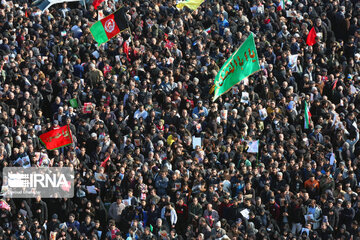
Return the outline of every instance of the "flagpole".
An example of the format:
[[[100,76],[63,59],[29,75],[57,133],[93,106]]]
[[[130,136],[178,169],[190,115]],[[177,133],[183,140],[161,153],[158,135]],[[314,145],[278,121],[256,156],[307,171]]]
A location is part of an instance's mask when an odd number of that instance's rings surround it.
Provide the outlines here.
[[[259,163],[259,140],[257,140],[258,142],[258,148],[256,161],[256,165],[260,164]]]
[[[133,49],[134,49],[134,47],[133,38],[131,33],[131,29],[129,25],[129,22],[126,16],[126,12],[124,13],[125,15],[125,17],[127,25],[128,28],[127,28],[129,32],[131,39],[131,41]],[[118,1],[120,2],[119,7],[116,11],[117,11],[123,7],[125,7],[122,0]],[[123,31],[119,32],[119,35],[121,32]]]
[[[130,34],[131,42],[133,50],[134,52],[135,49],[134,44],[134,40],[132,35],[130,25],[129,27],[129,22],[127,19],[126,23],[127,22],[128,29]],[[126,14],[125,12],[125,16],[126,18]]]

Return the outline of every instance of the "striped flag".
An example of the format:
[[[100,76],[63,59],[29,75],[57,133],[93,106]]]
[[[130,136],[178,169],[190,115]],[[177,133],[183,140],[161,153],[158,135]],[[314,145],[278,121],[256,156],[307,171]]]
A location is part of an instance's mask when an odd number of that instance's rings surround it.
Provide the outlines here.
[[[91,26],[90,31],[92,34],[95,40],[98,44],[99,46],[103,43],[105,43],[125,29],[128,28],[126,16],[126,11],[129,10],[125,7],[118,9],[117,11],[98,21]]]
[[[207,34],[211,33],[211,27],[208,28],[203,31],[207,33],[209,33]]]
[[[281,0],[280,3],[277,8],[277,11],[280,11],[285,9],[285,0]]]
[[[304,127],[306,129],[308,129],[311,121],[311,114],[307,103],[305,100],[305,112]]]

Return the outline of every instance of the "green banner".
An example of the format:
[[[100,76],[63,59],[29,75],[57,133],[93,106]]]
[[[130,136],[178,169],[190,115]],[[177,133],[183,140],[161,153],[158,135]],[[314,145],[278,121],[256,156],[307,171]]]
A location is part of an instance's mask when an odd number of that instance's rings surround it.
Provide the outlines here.
[[[71,107],[76,108],[78,108],[78,104],[77,99],[73,98],[75,99],[71,99],[70,102],[69,100]]]
[[[215,78],[214,82],[215,88],[213,101],[214,101],[223,94],[230,90],[234,85],[238,83],[243,79],[260,70],[260,67],[256,48],[253,33],[252,32],[248,38],[245,41],[232,55],[221,68]]]

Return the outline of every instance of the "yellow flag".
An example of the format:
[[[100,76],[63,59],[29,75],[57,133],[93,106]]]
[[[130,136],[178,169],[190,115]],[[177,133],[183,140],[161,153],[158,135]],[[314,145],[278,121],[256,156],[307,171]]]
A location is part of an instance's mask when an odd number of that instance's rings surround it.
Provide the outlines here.
[[[175,6],[179,9],[181,9],[185,6],[192,10],[196,10],[205,0],[187,0],[185,1],[180,2]]]

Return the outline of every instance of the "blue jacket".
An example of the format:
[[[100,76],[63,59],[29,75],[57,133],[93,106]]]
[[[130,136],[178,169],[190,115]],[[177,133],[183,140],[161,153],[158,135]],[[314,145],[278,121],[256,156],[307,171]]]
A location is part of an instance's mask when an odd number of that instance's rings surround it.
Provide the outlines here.
[[[157,194],[160,196],[166,195],[166,191],[168,186],[169,181],[167,177],[163,178],[159,176],[156,180],[155,185],[156,191],[157,189]]]
[[[76,219],[73,223],[67,222],[66,223],[67,227],[71,227],[70,226],[77,229],[78,230],[80,230],[80,224]]]
[[[74,76],[81,78],[83,78],[84,70],[84,68],[81,64],[77,64],[73,66],[74,70],[73,75],[74,73]]]

